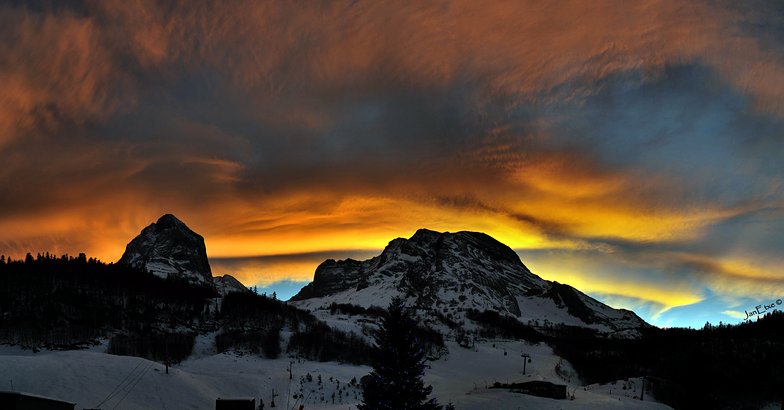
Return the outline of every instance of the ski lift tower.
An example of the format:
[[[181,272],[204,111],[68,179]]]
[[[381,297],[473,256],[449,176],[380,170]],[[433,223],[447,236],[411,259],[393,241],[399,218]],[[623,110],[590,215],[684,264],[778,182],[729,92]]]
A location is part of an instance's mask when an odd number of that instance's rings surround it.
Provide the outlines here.
[[[523,359],[523,373],[525,376],[526,372],[526,365],[527,363],[531,363],[531,358],[529,354],[527,353],[522,353],[521,356]]]

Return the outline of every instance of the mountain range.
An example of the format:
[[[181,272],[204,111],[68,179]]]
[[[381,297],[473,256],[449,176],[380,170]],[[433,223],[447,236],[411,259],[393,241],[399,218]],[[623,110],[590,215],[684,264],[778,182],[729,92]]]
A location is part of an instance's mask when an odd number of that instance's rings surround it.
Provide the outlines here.
[[[779,341],[784,322],[782,313],[737,326],[709,326],[702,329],[663,329],[648,325],[633,312],[608,306],[570,286],[540,278],[525,265],[514,250],[483,233],[418,230],[409,238],[395,238],[376,256],[367,260],[326,260],[317,267],[312,281],[287,302],[253,293],[232,276],[213,276],[203,238],[169,213],[148,226],[129,242],[119,263],[105,263],[82,254],[78,256],[41,254],[0,261],[0,369],[18,389],[77,401],[81,409],[126,404],[132,408],[213,408],[215,397],[253,396],[271,401],[299,378],[299,384],[288,398],[306,406],[338,410],[357,404],[361,397],[361,380],[373,359],[373,337],[392,297],[403,297],[417,319],[415,333],[428,355],[427,380],[436,396],[463,409],[508,408],[652,409],[677,408],[773,408],[781,402],[781,366],[784,344]],[[564,386],[576,400],[549,399],[508,391],[523,381]],[[43,355],[30,355],[25,349],[50,349]],[[168,376],[162,363],[175,364]]]
[[[404,297],[416,308],[425,322],[451,321],[465,321],[467,312],[491,311],[515,318],[522,323],[534,325],[559,324],[582,327],[621,336],[634,336],[648,324],[631,311],[612,308],[567,285],[542,279],[527,268],[514,250],[484,233],[470,232],[443,233],[421,228],[409,239],[399,238],[392,240],[378,256],[365,261],[347,260],[327,260],[317,267],[313,281],[303,288],[290,300],[294,305],[312,311],[324,310],[333,304],[349,304],[365,308],[386,306],[394,296]],[[198,284],[211,283],[220,294],[248,290],[231,275],[213,278],[207,255],[203,237],[193,231],[173,215],[166,214],[144,229],[128,245],[119,263],[143,269],[163,278],[173,276]]]

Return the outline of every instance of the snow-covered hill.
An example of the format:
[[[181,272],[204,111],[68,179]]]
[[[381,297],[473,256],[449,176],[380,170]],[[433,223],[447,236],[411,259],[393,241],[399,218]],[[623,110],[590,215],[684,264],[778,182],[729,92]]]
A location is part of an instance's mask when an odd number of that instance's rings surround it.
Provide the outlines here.
[[[101,347],[90,351],[44,351],[36,354],[7,346],[0,346],[0,368],[5,379],[0,390],[14,390],[52,397],[77,403],[76,408],[133,409],[213,409],[217,397],[249,397],[262,398],[269,409],[273,388],[277,409],[302,404],[308,409],[355,409],[362,393],[356,382],[371,371],[367,366],[344,365],[334,362],[315,362],[285,358],[272,360],[229,353],[215,355],[207,338],[200,338],[197,348],[202,350],[181,364],[172,366],[167,375],[162,364],[135,357],[116,356],[103,353]],[[490,409],[509,410],[522,408],[548,410],[571,409],[667,409],[671,407],[653,401],[656,396],[647,393],[643,402],[633,397],[639,396],[639,380],[619,381],[616,386],[582,386],[567,363],[563,362],[547,345],[505,341],[478,343],[474,349],[466,349],[448,342],[450,354],[431,363],[424,380],[433,386],[433,394],[443,405],[451,401],[459,410]],[[502,383],[523,382],[532,380],[543,380],[566,385],[569,395],[574,394],[575,400],[556,400],[489,388],[496,381]],[[524,352],[532,357],[523,376],[520,355]],[[290,382],[288,368],[292,362],[292,378]]]
[[[539,324],[551,323],[581,326],[609,333],[632,335],[647,324],[631,311],[612,308],[567,285],[543,280],[528,269],[512,249],[485,234],[473,232],[442,233],[421,229],[408,239],[399,238],[390,242],[380,255],[366,261],[346,260],[327,260],[317,268],[313,281],[292,298],[292,303],[315,312],[334,303],[385,307],[394,296],[402,296],[419,310],[435,312],[446,317],[460,319],[466,310],[491,311],[513,316],[524,323]]]

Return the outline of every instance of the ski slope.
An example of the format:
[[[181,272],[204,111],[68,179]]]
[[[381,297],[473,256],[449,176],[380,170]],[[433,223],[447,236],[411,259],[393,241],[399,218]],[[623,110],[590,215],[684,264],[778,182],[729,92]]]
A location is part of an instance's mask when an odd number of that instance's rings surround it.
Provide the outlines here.
[[[80,351],[44,351],[37,353],[6,346],[0,347],[0,390],[14,390],[47,396],[77,403],[77,408],[99,407],[103,409],[213,409],[217,397],[251,397],[262,398],[268,409],[274,388],[277,408],[284,408],[288,397],[289,408],[304,403],[306,409],[354,409],[361,396],[359,387],[351,384],[352,378],[358,380],[370,371],[369,367],[305,361],[284,357],[273,360],[233,353],[215,354],[207,338],[199,338],[194,356],[182,363],[171,367],[167,375],[162,364],[135,357],[116,356],[103,353],[104,347]],[[430,363],[425,380],[433,386],[433,393],[443,405],[451,401],[459,409],[668,409],[668,406],[652,401],[653,397],[646,393],[645,402],[633,398],[639,391],[597,385],[583,386],[569,364],[563,361],[545,344],[529,345],[521,342],[487,341],[467,349],[449,341],[449,355]],[[546,380],[569,385],[568,392],[575,395],[575,400],[555,400],[488,388],[495,382],[520,382],[529,380]],[[522,375],[522,360],[520,356],[523,351],[531,356],[531,362],[526,365],[526,375]],[[292,361],[292,377],[290,381],[288,368]],[[554,370],[560,361],[561,372]]]

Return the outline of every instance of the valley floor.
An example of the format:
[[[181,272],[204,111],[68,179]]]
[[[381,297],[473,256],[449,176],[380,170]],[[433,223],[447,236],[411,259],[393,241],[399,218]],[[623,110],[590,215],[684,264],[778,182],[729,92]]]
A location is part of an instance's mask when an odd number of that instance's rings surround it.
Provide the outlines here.
[[[271,360],[249,355],[213,354],[207,337],[200,337],[191,359],[170,368],[168,376],[162,364],[135,357],[116,356],[103,353],[105,346],[84,351],[44,351],[36,353],[14,347],[0,346],[0,390],[14,390],[52,397],[77,403],[76,408],[129,409],[213,409],[217,397],[254,397],[263,399],[268,410],[274,388],[276,408],[286,408],[287,396],[289,408],[304,403],[306,409],[354,409],[361,396],[359,387],[351,384],[352,378],[358,380],[370,371],[368,367],[294,360],[292,367],[293,378],[289,380],[290,358]],[[646,393],[645,402],[632,397],[639,396],[640,380],[620,381],[614,384],[582,386],[567,363],[561,362],[548,346],[499,341],[478,343],[475,349],[467,349],[448,342],[450,354],[430,364],[425,380],[434,387],[433,393],[443,405],[451,401],[457,409],[666,409],[670,407],[656,402]],[[575,400],[554,400],[487,388],[495,382],[510,383],[531,380],[545,380],[569,385],[568,392]],[[532,357],[523,376],[521,353],[527,353]]]

